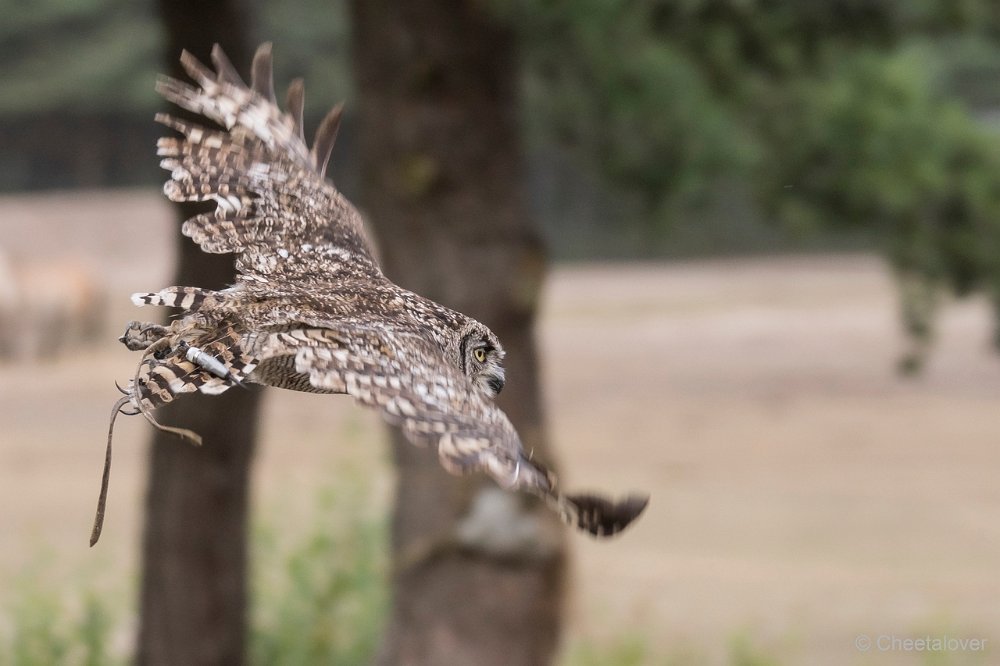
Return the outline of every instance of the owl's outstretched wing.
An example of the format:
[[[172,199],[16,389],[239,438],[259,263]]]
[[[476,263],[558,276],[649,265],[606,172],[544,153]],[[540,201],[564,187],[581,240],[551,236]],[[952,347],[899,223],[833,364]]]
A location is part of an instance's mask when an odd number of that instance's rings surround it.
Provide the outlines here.
[[[157,91],[168,100],[219,125],[222,129],[208,128],[160,113],[156,120],[180,132],[184,137],[164,137],[157,142],[162,167],[172,172],[163,190],[172,201],[215,201],[216,209],[187,220],[181,230],[209,253],[235,253],[241,281],[251,284],[279,275],[287,279],[312,276],[334,279],[343,272],[355,276],[380,274],[358,212],[323,176],[337,135],[342,107],[337,105],[319,125],[311,150],[303,139],[303,110],[304,88],[300,80],[289,86],[287,112],[279,110],[273,94],[271,50],[269,43],[259,47],[253,62],[251,87],[246,86],[218,45],[211,51],[215,73],[185,51],[180,62],[197,86],[164,76],[157,84]]]
[[[439,347],[414,334],[397,332],[386,327],[341,324],[331,328],[295,329],[272,332],[266,337],[258,353],[261,371],[271,363],[294,363],[294,370],[318,390],[348,393],[364,406],[377,409],[386,420],[399,427],[410,441],[418,445],[436,447],[442,467],[454,474],[485,472],[506,489],[519,489],[542,497],[568,523],[597,536],[609,536],[621,531],[644,510],[648,498],[631,496],[617,502],[597,495],[563,495],[553,473],[524,453],[519,436],[506,415],[448,363]]]

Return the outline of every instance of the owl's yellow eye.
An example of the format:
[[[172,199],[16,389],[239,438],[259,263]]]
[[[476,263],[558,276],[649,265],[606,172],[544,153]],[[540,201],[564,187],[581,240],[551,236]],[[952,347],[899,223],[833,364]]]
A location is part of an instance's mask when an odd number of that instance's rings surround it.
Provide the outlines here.
[[[484,348],[480,347],[475,349],[473,353],[476,360],[481,363],[486,360],[486,352]]]

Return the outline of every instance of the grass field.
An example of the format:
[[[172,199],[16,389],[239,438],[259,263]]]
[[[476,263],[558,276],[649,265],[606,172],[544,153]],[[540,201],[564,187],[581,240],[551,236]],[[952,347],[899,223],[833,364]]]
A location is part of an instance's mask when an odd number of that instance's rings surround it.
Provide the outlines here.
[[[753,259],[646,265],[562,266],[552,272],[539,329],[550,428],[566,482],[572,488],[646,489],[653,499],[645,518],[619,540],[601,544],[573,534],[573,589],[567,636],[568,653],[581,663],[986,664],[1000,656],[1000,360],[989,348],[990,316],[983,302],[947,303],[933,355],[922,377],[906,380],[895,374],[895,363],[904,350],[891,278],[878,258],[856,255]],[[128,294],[168,285],[173,247],[170,212],[153,191],[0,199],[0,248],[15,257],[76,257],[94,266],[111,293],[107,342],[53,362],[0,366],[0,622],[10,628],[9,600],[32,576],[71,606],[83,587],[121,601],[112,648],[127,654],[135,624],[127,609],[136,574],[148,426],[139,419],[120,419],[105,534],[97,549],[87,548],[115,379],[128,378],[136,358],[113,340],[133,315]],[[319,495],[348,476],[363,481],[373,521],[387,508],[393,481],[379,425],[344,399],[273,391],[266,400],[263,436],[254,479],[255,510],[283,530],[309,532]],[[928,637],[986,640],[986,650],[917,651],[878,640]],[[858,650],[859,635],[873,640],[870,651]]]

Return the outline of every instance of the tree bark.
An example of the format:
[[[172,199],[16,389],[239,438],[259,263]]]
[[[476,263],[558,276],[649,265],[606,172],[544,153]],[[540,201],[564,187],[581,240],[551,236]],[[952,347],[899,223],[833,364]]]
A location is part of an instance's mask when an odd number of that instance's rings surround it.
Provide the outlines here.
[[[353,36],[361,149],[362,203],[378,237],[386,274],[401,285],[479,319],[494,330],[507,348],[508,385],[499,401],[519,431],[527,449],[546,461],[533,325],[545,267],[544,252],[526,207],[517,123],[516,56],[513,33],[490,13],[489,3],[424,0],[401,3],[384,0],[352,0]],[[378,661],[385,664],[479,665],[542,664],[550,662],[558,643],[566,558],[562,531],[549,513],[523,497],[499,495],[483,478],[455,478],[442,471],[433,452],[412,447],[395,431],[392,444],[399,473],[392,534],[394,563],[393,607]],[[468,535],[470,511],[491,498],[505,507],[507,525],[476,538]],[[537,537],[517,546],[497,546],[489,537],[529,524]]]
[[[203,436],[204,445],[198,448],[158,431],[153,436],[142,555],[142,576],[137,663],[145,665],[204,665],[244,663],[247,632],[246,602],[248,483],[257,427],[259,393],[235,388],[217,397],[187,396],[162,408],[158,415],[163,423],[190,428]],[[182,76],[177,63],[182,48],[191,51],[204,62],[208,62],[212,43],[219,42],[238,68],[250,66],[247,6],[236,0],[160,0],[159,8],[167,30],[166,62],[173,76]],[[219,289],[234,280],[233,258],[228,255],[207,255],[178,232],[179,258],[175,284]],[[179,206],[178,217],[184,219],[198,211],[189,205]]]

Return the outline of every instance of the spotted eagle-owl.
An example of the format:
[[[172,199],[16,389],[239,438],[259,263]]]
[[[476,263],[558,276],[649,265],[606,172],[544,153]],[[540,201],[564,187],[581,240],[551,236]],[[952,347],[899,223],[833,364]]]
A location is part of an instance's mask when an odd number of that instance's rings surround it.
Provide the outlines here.
[[[616,502],[594,495],[563,495],[552,473],[525,453],[514,427],[492,400],[504,387],[503,349],[497,337],[482,323],[397,286],[384,276],[374,257],[357,210],[323,177],[342,114],[338,105],[321,122],[310,150],[303,138],[303,87],[300,80],[289,86],[286,113],[278,109],[273,90],[270,45],[263,45],[253,59],[251,87],[245,84],[217,45],[212,54],[215,73],[185,51],[180,61],[197,86],[162,77],[156,89],[168,100],[217,124],[221,129],[204,127],[160,113],[156,119],[182,135],[158,140],[161,166],[172,174],[163,191],[173,201],[215,201],[216,209],[184,221],[182,232],[207,252],[236,254],[236,284],[220,291],[177,286],[132,296],[134,304],[178,307],[182,313],[167,326],[131,321],[120,340],[131,350],[143,352],[137,370],[112,411],[112,426],[117,413],[143,414],[154,426],[200,442],[195,432],[159,425],[150,412],[186,392],[218,394],[236,385],[254,383],[302,391],[348,394],[401,429],[412,443],[434,447],[444,468],[455,475],[483,471],[505,488],[523,490],[542,497],[569,523],[600,537],[623,530],[646,507],[646,497],[631,496]],[[91,544],[96,543],[102,527],[111,452],[110,428],[104,475]]]

